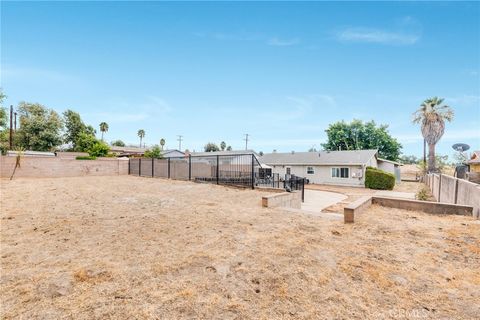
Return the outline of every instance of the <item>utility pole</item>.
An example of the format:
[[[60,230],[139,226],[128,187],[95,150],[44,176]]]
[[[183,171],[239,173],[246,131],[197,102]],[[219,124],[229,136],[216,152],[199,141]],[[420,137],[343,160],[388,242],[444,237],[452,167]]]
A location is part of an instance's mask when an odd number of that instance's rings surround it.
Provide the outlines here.
[[[10,108],[10,131],[9,142],[9,146],[10,150],[12,150],[13,144],[13,105],[11,105]]]
[[[178,139],[177,137],[177,141],[179,142],[179,151],[183,150],[181,149],[181,145],[183,138],[183,136],[181,135],[177,135]]]
[[[17,112],[14,112],[14,131],[16,134],[17,128]]]
[[[242,140],[245,140],[245,150],[248,150],[248,144],[249,138],[249,134],[245,134],[245,138]]]

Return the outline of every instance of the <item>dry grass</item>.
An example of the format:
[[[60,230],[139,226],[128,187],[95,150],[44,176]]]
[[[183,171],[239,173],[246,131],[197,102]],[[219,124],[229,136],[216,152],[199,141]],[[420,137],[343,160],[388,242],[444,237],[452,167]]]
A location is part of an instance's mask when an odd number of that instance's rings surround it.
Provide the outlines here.
[[[348,319],[352,318],[381,319],[417,314],[424,318],[475,319],[480,313],[478,294],[480,290],[480,224],[471,218],[452,216],[441,217],[374,206],[370,211],[360,216],[354,225],[276,209],[260,208],[260,191],[230,189],[216,186],[134,177],[90,177],[77,178],[1,181],[1,291],[2,318],[48,319],[59,318],[84,319],[173,319],[182,318],[235,319]]]

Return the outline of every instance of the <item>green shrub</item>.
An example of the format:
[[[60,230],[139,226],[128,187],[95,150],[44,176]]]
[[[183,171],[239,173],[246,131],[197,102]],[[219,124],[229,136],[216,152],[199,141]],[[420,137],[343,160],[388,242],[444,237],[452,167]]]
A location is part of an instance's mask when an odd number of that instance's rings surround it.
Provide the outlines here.
[[[144,156],[146,158],[159,158],[157,159],[163,158],[161,150],[159,146],[157,145],[156,144],[153,148],[145,151]]]
[[[392,174],[376,168],[370,167],[366,168],[365,186],[371,189],[388,190],[392,190],[395,185],[395,176]]]
[[[77,155],[76,160],[96,160],[96,157],[94,156],[78,156]]]
[[[91,147],[88,151],[89,155],[95,157],[104,157],[108,155],[110,149],[108,145],[105,143],[101,141],[97,140]]]

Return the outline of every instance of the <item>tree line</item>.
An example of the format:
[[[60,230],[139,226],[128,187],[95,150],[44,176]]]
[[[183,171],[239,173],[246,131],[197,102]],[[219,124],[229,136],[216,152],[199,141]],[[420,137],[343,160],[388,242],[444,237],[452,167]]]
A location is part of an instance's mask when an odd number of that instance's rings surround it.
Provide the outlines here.
[[[87,152],[93,156],[104,156],[108,154],[110,148],[104,141],[104,134],[110,129],[106,121],[99,124],[102,139],[97,139],[95,128],[83,122],[79,113],[69,109],[60,115],[55,111],[37,103],[20,102],[17,108],[19,127],[14,136],[14,146],[25,150],[42,151],[52,151],[62,144],[68,144],[71,151]],[[330,125],[325,131],[327,135],[327,142],[321,144],[324,150],[349,150],[378,149],[379,157],[393,161],[402,160],[406,163],[418,163],[419,159],[412,156],[401,156],[402,145],[388,132],[388,125],[378,125],[373,121],[364,122],[360,120],[354,120],[349,123],[341,120]],[[421,126],[421,130],[424,140],[424,154],[423,161],[429,172],[436,171],[436,163],[441,161],[435,153],[435,146],[444,134],[446,121],[452,121],[454,114],[452,108],[442,103],[443,99],[436,97],[425,100],[413,114],[412,122]],[[6,97],[0,87],[0,149],[3,154],[9,147],[8,112],[2,105]],[[205,152],[232,150],[232,146],[228,146],[223,140],[219,145],[212,142],[207,143],[204,147]],[[156,158],[164,150],[165,139],[161,138],[160,146],[156,145],[146,153]],[[145,130],[139,128],[137,135],[140,140],[140,148],[145,137]],[[125,146],[124,142],[120,140],[112,141],[112,146]],[[426,154],[428,144],[428,162]],[[316,151],[313,147],[310,151]]]
[[[104,135],[109,129],[108,123],[102,121],[99,125],[99,130],[101,133],[101,138],[97,139],[96,135],[97,131],[94,127],[85,123],[81,118],[79,113],[69,109],[60,114],[55,111],[41,104],[37,103],[20,102],[15,110],[18,121],[18,127],[12,136],[13,144],[14,149],[22,150],[43,151],[55,151],[59,146],[67,145],[67,151],[86,152],[95,157],[106,156],[109,154],[110,147],[104,140]],[[9,111],[3,105],[6,96],[0,87],[0,152],[5,153],[10,147]],[[111,146],[117,146],[124,147],[127,145],[121,140],[116,140],[111,142]],[[145,135],[145,130],[141,129],[136,133],[140,139],[140,148]],[[165,145],[165,139],[161,138],[158,149],[162,152]]]

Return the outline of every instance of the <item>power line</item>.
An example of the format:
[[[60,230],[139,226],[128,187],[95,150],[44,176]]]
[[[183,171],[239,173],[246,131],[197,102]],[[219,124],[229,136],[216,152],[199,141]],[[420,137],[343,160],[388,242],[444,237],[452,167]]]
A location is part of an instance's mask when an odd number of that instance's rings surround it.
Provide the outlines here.
[[[248,144],[249,138],[249,134],[245,134],[245,138],[242,140],[245,140],[245,150],[248,150]]]
[[[183,138],[183,136],[181,135],[177,135],[178,139],[177,137],[177,141],[179,142],[179,151],[183,150],[181,149],[181,145]]]

